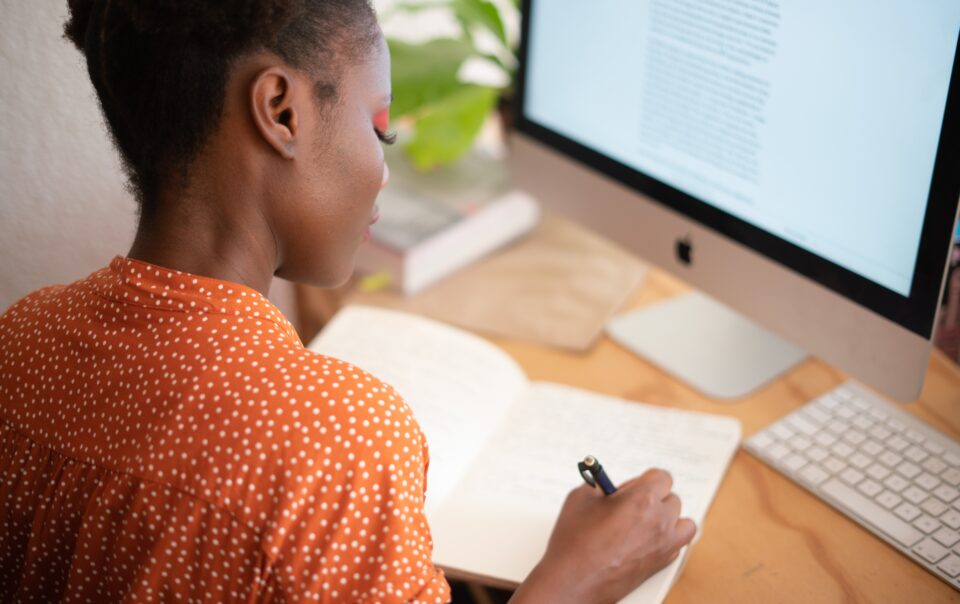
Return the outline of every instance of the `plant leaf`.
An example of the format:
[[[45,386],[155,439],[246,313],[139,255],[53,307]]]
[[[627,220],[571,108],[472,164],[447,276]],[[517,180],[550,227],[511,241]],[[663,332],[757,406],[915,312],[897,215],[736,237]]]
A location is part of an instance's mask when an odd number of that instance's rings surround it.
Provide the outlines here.
[[[503,44],[508,47],[506,32],[499,10],[495,4],[489,0],[454,0],[453,9],[465,32],[469,36],[472,25],[479,24],[491,31]]]
[[[391,17],[396,13],[405,12],[415,13],[442,7],[449,7],[454,0],[409,0],[394,3],[387,8],[386,12],[381,15],[381,22]]]
[[[391,116],[398,117],[416,111],[451,94],[463,85],[457,80],[457,74],[463,62],[473,51],[472,46],[466,41],[440,37],[421,44],[415,44],[394,40],[388,40],[392,63],[392,91],[394,99],[391,109]]]
[[[493,88],[471,84],[461,85],[460,89],[431,106],[417,118],[413,139],[404,147],[417,169],[424,170],[455,161],[469,149],[488,115],[493,108],[497,98],[497,91]]]

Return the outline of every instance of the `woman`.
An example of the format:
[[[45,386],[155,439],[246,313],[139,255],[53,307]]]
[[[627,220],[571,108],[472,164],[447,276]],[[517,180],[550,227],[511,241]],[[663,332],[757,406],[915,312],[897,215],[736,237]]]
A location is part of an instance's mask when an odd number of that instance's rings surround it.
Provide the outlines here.
[[[375,197],[388,180],[380,142],[389,142],[389,56],[374,13],[365,0],[183,0],[71,0],[67,35],[83,53],[105,117],[140,206],[139,228],[130,252],[82,281],[40,290],[17,302],[0,317],[2,422],[0,429],[0,600],[199,601],[445,602],[450,598],[446,580],[431,562],[431,538],[423,512],[428,446],[401,395],[359,368],[305,351],[289,323],[264,297],[273,276],[329,287],[344,283],[352,269],[355,254],[376,218]],[[570,492],[543,559],[513,597],[518,602],[608,602],[618,599],[673,559],[694,534],[664,471],[649,471],[606,498],[585,486]]]

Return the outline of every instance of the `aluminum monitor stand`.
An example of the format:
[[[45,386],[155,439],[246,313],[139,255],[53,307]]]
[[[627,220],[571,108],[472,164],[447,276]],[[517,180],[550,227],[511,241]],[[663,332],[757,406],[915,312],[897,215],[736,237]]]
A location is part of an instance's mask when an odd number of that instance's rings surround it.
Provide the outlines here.
[[[716,399],[736,399],[744,397],[793,367],[806,357],[806,352],[702,293],[695,292],[674,297],[613,318],[607,324],[607,333],[614,340],[709,397]]]

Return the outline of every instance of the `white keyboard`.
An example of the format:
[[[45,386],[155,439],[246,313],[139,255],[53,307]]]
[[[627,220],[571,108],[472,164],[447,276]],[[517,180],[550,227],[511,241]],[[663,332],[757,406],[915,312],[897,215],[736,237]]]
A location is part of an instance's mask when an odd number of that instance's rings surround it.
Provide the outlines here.
[[[954,587],[960,590],[960,444],[852,382],[848,382],[818,398],[745,440],[744,448],[872,532]]]

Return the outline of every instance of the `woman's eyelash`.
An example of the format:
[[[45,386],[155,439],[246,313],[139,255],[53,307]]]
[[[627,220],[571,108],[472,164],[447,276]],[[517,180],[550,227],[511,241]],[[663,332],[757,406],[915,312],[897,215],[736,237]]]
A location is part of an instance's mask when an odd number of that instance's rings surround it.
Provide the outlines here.
[[[396,142],[397,136],[395,132],[385,132],[375,129],[376,134],[379,140],[383,143],[387,145],[391,145]]]

